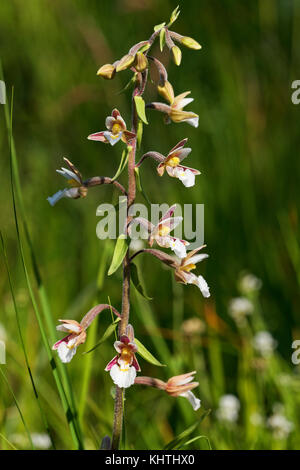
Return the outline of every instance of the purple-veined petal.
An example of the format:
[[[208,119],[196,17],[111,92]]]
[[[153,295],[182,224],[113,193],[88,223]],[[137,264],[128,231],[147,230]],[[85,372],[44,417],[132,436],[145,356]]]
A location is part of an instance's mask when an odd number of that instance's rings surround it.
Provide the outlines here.
[[[118,358],[117,354],[107,365],[105,369],[105,371],[110,371],[111,368],[116,364],[117,364]]]
[[[171,218],[174,213],[176,208],[176,204],[173,204],[168,210],[162,217],[159,222],[161,222],[165,220],[166,219]]]
[[[89,135],[88,138],[89,140],[100,141],[106,143],[107,143],[107,139],[105,138],[104,133],[106,131],[100,131]]]
[[[67,336],[60,340],[55,343],[52,347],[53,351],[54,350],[58,349],[59,346],[62,342],[67,343],[68,343],[68,340],[71,335],[67,335]]]
[[[137,372],[141,371],[141,369],[138,362],[136,358],[136,356],[134,356],[133,359],[132,363],[132,367],[134,367],[135,368]]]
[[[186,138],[184,139],[179,142],[170,150],[169,155],[175,151],[176,150],[178,150],[184,147],[184,146],[188,140],[188,138]]]
[[[148,233],[152,232],[154,228],[154,224],[153,224],[149,221],[146,219],[142,217],[135,217],[130,223],[128,227],[129,233],[130,235],[130,229],[131,225],[135,224],[139,225],[148,231]]]
[[[123,334],[120,338],[120,342],[126,344],[124,345],[128,345],[130,342],[130,340],[128,336],[126,335],[128,334]]]

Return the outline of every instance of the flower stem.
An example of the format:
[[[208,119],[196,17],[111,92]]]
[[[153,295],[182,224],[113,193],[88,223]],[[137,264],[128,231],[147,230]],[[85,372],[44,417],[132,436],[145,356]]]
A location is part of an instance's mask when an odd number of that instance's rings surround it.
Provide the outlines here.
[[[122,303],[122,316],[119,328],[119,336],[124,335],[129,321],[130,305],[130,258],[128,250],[123,262],[123,280]],[[114,419],[112,439],[112,450],[117,450],[119,447],[122,431],[123,417],[123,412],[124,390],[116,386],[115,404],[114,411]],[[128,186],[127,209],[127,215],[126,228],[130,220],[129,211],[130,206],[134,203],[136,195],[135,165],[136,143],[136,138],[130,142],[131,148],[128,159]],[[138,117],[135,105],[134,98],[139,92],[139,88],[135,88],[132,97],[132,127],[131,131],[136,134],[137,130]]]

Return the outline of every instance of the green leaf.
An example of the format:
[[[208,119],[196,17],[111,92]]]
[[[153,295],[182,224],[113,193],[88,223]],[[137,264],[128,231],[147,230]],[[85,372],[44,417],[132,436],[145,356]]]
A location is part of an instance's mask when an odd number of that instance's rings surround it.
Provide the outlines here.
[[[164,22],[160,24],[159,24],[155,26],[154,25],[154,30],[155,32],[159,30],[164,27],[166,23]]]
[[[142,97],[140,96],[135,96],[134,99],[136,107],[137,113],[140,119],[146,124],[148,124],[148,123],[145,112],[145,103]]]
[[[165,32],[165,28],[162,28],[160,32],[159,38],[160,40],[160,48],[161,52],[162,52],[166,42],[165,35],[166,37]]]
[[[116,180],[119,176],[124,170],[127,164],[128,158],[129,157],[128,146],[126,150],[123,150],[119,166],[117,171],[113,177],[112,176],[112,181]]]
[[[205,411],[195,423],[186,429],[182,432],[165,446],[163,450],[172,450],[176,449],[181,446],[184,445],[184,441],[189,437],[203,420],[210,414],[211,410],[210,409]]]
[[[119,267],[121,265],[126,254],[128,249],[128,240],[124,234],[121,234],[118,238],[115,247],[112,260],[110,267],[108,271],[108,275],[110,275],[114,273]]]
[[[148,50],[151,46],[151,44],[149,43],[147,44],[146,44],[139,49],[139,50],[137,51],[142,53]]]
[[[125,86],[124,88],[120,90],[117,94],[121,94],[125,92],[129,87],[135,83],[137,75],[137,74],[136,72],[133,76]]]
[[[179,4],[173,11],[171,14],[170,20],[168,26],[169,27],[176,21],[180,13],[179,8]]]
[[[138,191],[142,194],[146,202],[150,205],[151,205],[151,203],[144,190],[143,191],[140,175],[139,168],[135,168],[136,179],[136,183]]]
[[[138,348],[137,354],[138,353],[144,359],[148,362],[154,365],[161,367],[165,367],[165,365],[159,362],[146,348],[136,337],[134,340]]]
[[[110,324],[97,344],[90,349],[89,350],[84,352],[83,355],[91,352],[101,345],[104,342],[111,336],[116,329],[120,320],[120,318],[118,318],[111,324]]]
[[[146,293],[140,280],[137,266],[133,263],[131,263],[131,280],[133,284],[136,289],[144,298],[148,300],[152,300]]]
[[[191,439],[186,442],[181,444],[178,449],[179,450],[183,448],[184,447],[186,447],[194,442],[195,442],[201,439],[205,439],[207,442],[209,450],[212,450],[212,448],[208,437],[203,435],[199,435]]]
[[[141,144],[142,140],[143,130],[143,123],[140,119],[138,122],[137,133],[137,148],[140,149]]]

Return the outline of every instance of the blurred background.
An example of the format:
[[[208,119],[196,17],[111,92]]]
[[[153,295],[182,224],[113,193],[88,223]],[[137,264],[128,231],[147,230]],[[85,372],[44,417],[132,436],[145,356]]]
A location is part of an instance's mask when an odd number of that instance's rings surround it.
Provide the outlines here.
[[[291,360],[293,340],[300,339],[299,304],[300,259],[298,210],[299,204],[299,108],[291,102],[291,83],[300,77],[300,3],[295,0],[228,1],[195,0],[181,3],[181,14],[172,29],[195,39],[203,46],[201,52],[183,48],[182,65],[176,68],[165,49],[162,54],[156,44],[155,53],[167,67],[176,95],[190,89],[195,100],[190,108],[200,116],[197,130],[183,123],[164,126],[161,113],[147,112],[149,126],[145,126],[141,154],[151,149],[166,154],[180,139],[187,137],[193,150],[186,164],[202,171],[194,188],[186,189],[178,180],[157,176],[154,161],[147,161],[140,170],[145,192],[153,203],[205,204],[205,241],[210,258],[198,267],[211,288],[211,298],[205,301],[196,287],[174,284],[173,274],[147,255],[138,261],[148,295],[154,299],[148,302],[132,288],[132,321],[137,337],[166,368],[156,367],[139,358],[143,374],[165,379],[195,369],[200,386],[194,392],[203,401],[200,411],[195,413],[185,399],[169,397],[157,390],[135,386],[126,393],[124,446],[129,449],[161,449],[199,419],[205,409],[212,412],[189,432],[190,443],[179,443],[187,449],[300,449],[300,369]],[[130,119],[130,89],[120,93],[132,75],[128,70],[118,74],[113,81],[105,81],[95,75],[101,65],[120,59],[132,45],[151,36],[154,25],[168,20],[179,0],[117,0],[113,2],[57,0],[3,0],[0,5],[0,54],[9,101],[14,86],[13,132],[16,154],[14,169],[20,239],[16,230],[10,177],[9,136],[4,115],[4,106],[0,104],[1,200],[0,222],[11,279],[11,289],[3,255],[0,260],[1,338],[6,343],[6,365],[1,365],[0,449],[52,448],[67,449],[81,446],[97,450],[104,435],[111,433],[113,414],[113,391],[110,376],[103,370],[113,354],[113,335],[90,354],[81,354],[95,345],[112,321],[109,310],[90,328],[87,344],[79,348],[75,359],[65,368],[51,363],[45,345],[62,336],[54,330],[58,318],[80,319],[96,303],[107,303],[109,297],[114,307],[121,309],[121,268],[110,278],[106,276],[114,246],[113,241],[100,241],[96,236],[96,208],[101,202],[116,202],[118,194],[109,186],[90,189],[87,199],[60,201],[53,209],[45,199],[65,186],[57,172],[66,155],[80,170],[85,178],[96,175],[114,176],[120,162],[121,144],[113,147],[86,140],[90,133],[104,129],[104,119],[116,106],[128,124]],[[156,86],[150,83],[145,95],[146,101],[157,100]],[[35,396],[24,355],[25,350],[39,398]],[[22,245],[28,281],[24,274],[19,239]],[[68,403],[77,415],[72,419]],[[126,184],[125,172],[119,180]],[[20,179],[18,186],[16,161]]]

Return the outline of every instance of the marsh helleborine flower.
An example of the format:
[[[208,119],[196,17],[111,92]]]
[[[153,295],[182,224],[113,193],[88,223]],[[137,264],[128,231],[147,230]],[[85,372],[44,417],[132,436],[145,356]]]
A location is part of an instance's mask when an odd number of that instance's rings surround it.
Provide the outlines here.
[[[184,258],[186,255],[186,246],[190,244],[187,241],[171,236],[170,233],[178,224],[182,222],[183,218],[181,216],[177,217],[172,217],[174,213],[176,208],[176,204],[174,204],[163,216],[159,221],[157,225],[152,224],[151,222],[141,217],[136,217],[131,221],[131,225],[135,224],[139,224],[148,231],[149,237],[149,244],[151,247],[155,241],[160,247],[166,248],[170,248],[179,258]],[[131,231],[129,225],[129,234]]]
[[[138,349],[134,341],[134,331],[132,325],[129,324],[126,329],[126,333],[120,337],[120,341],[115,341],[114,346],[118,354],[107,364],[105,371],[109,371],[112,379],[115,384],[121,388],[127,388],[134,384],[134,381],[136,377],[136,372],[141,370],[135,355]]]
[[[112,115],[107,117],[105,123],[108,131],[102,131],[94,133],[88,136],[88,140],[101,141],[99,142],[109,143],[113,146],[120,140],[121,140],[128,145],[129,141],[135,138],[135,134],[131,132],[126,129],[126,124],[124,120],[117,109],[112,110]]]
[[[170,105],[166,105],[165,103],[155,102],[151,103],[147,105],[148,108],[152,108],[165,113],[166,117],[165,122],[169,123],[172,121],[176,123],[181,122],[186,122],[194,127],[198,128],[199,122],[199,116],[192,112],[184,111],[183,108],[187,105],[193,101],[193,98],[186,98],[190,93],[190,91],[185,92],[175,97],[173,88],[170,82],[166,81],[163,86],[158,86],[158,91],[163,97],[169,101]]]
[[[64,364],[70,362],[73,357],[76,353],[77,347],[81,344],[85,342],[86,338],[86,333],[84,327],[75,320],[59,320],[62,324],[57,326],[56,329],[60,331],[67,332],[68,335],[54,344],[52,348],[53,350],[57,350],[59,357]]]
[[[178,264],[175,270],[175,278],[178,282],[186,284],[194,284],[199,288],[205,298],[210,296],[209,288],[206,281],[201,275],[197,276],[193,273],[191,271],[195,269],[197,263],[209,257],[207,254],[197,254],[199,250],[205,246],[202,246],[188,253],[186,257],[182,259],[180,264]]]
[[[200,384],[197,382],[193,382],[194,376],[197,372],[195,371],[189,373],[180,375],[179,376],[175,376],[169,379],[166,385],[165,391],[171,396],[176,397],[180,396],[186,398],[190,403],[195,411],[199,409],[201,405],[200,399],[196,398],[191,390],[198,386]]]
[[[75,166],[66,158],[63,158],[69,167],[69,169],[62,167],[61,170],[55,170],[60,174],[65,177],[68,181],[70,188],[66,188],[57,192],[52,196],[47,198],[48,202],[53,206],[62,198],[66,197],[69,198],[77,199],[81,197],[86,197],[88,189],[83,185],[82,177],[81,174]]]
[[[182,160],[188,156],[192,149],[190,148],[184,148],[185,145],[188,139],[183,139],[172,148],[166,157],[161,154],[157,152],[148,152],[144,154],[140,161],[137,165],[138,168],[146,158],[150,157],[159,162],[157,169],[159,176],[163,176],[166,170],[168,175],[172,177],[177,178],[183,183],[185,187],[190,187],[194,186],[195,182],[195,176],[199,175],[201,174],[199,170],[181,165]]]

